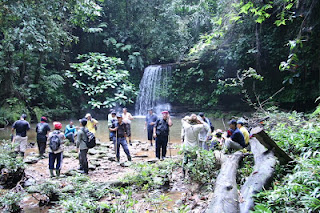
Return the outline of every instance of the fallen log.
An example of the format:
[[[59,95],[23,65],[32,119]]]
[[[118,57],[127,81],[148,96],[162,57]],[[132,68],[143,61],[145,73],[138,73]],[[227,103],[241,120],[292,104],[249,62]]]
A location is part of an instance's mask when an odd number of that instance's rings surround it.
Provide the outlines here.
[[[293,159],[277,145],[275,141],[274,141],[267,135],[263,129],[263,127],[254,127],[250,132],[250,134],[257,138],[260,143],[268,150],[273,150],[281,165],[286,164],[291,161],[293,161]]]
[[[239,163],[243,156],[243,153],[239,151],[231,155],[225,155],[218,151],[215,151],[216,160],[221,162],[221,168],[218,177],[217,177],[213,196],[210,204],[206,212],[211,213],[234,213],[239,211],[238,198],[238,193],[236,181],[236,176]]]
[[[266,187],[271,183],[275,169],[276,159],[272,150],[267,150],[256,138],[252,138],[250,141],[251,150],[254,156],[254,170],[245,182],[240,191],[240,202],[239,206],[240,210],[240,213],[247,213],[253,210],[254,204],[254,200],[253,196],[259,192],[265,187]]]

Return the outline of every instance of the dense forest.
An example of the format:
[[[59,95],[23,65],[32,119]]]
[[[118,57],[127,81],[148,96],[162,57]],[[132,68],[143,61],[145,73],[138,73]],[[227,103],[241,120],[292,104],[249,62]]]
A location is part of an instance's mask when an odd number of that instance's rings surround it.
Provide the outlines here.
[[[171,87],[170,102],[180,106],[200,107],[207,110],[220,109],[237,109],[243,107],[242,99],[253,107],[265,101],[283,108],[304,111],[310,110],[316,106],[315,100],[318,96],[320,87],[319,62],[319,2],[315,0],[277,0],[273,1],[213,0],[174,0],[152,1],[127,0],[119,1],[41,1],[23,0],[19,1],[4,0],[0,3],[1,91],[1,123],[12,122],[23,110],[36,119],[41,113],[53,118],[61,118],[67,115],[74,115],[90,108],[109,108],[115,105],[132,107],[137,94],[144,67],[151,64],[173,64],[174,70]],[[97,77],[92,73],[101,67],[109,67],[106,77],[102,71]]]
[[[0,0],[0,211],[7,212],[117,212],[251,212],[260,213],[283,212],[320,212],[320,125],[320,0],[52,0]],[[126,134],[119,137],[126,146],[128,162],[121,148],[122,163],[114,145],[119,136],[108,136],[109,132],[114,131],[106,120],[110,108],[127,107],[133,115],[139,92],[139,84],[144,75],[144,69],[151,65],[160,65],[171,72],[159,95],[172,105],[172,109],[162,112],[168,120],[170,111],[174,122],[165,145],[166,154],[157,160],[152,143],[155,136],[150,133],[151,145],[146,139],[147,122],[144,117],[136,116],[132,122],[133,139],[126,143]],[[61,120],[56,130],[63,130],[70,118],[79,118],[90,112],[100,122],[97,128],[92,124],[96,137],[96,144],[92,149],[87,148],[89,165],[85,174],[80,174],[79,151],[70,139],[65,139],[59,159],[65,163],[56,168],[56,177],[48,173],[48,158],[54,151],[39,156],[35,143],[37,131],[36,122]],[[211,134],[210,149],[203,146],[186,149],[181,132],[185,131],[184,122],[191,125],[201,124],[196,115],[180,119],[182,115],[201,112],[212,120],[216,130]],[[31,130],[24,136],[26,149],[21,158],[17,155],[14,132],[10,126],[23,112],[31,123]],[[245,125],[249,131],[247,144],[237,151],[224,149],[228,138],[218,140],[218,135],[233,133],[238,128],[234,125]],[[112,112],[116,119],[122,120],[122,115]],[[229,119],[231,125],[229,131],[226,124]],[[193,133],[195,140],[199,140],[200,136]],[[78,122],[72,129],[80,129]],[[83,137],[89,137],[83,128]],[[204,140],[208,143],[210,137],[206,135]]]

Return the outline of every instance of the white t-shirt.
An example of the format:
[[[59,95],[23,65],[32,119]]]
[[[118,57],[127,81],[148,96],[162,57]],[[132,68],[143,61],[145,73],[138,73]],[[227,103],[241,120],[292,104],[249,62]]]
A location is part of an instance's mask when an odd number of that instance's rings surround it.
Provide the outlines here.
[[[132,117],[131,113],[127,112],[125,115],[123,112],[122,116],[123,120],[124,123],[131,124],[131,120],[130,120]]]
[[[199,141],[203,141],[201,142],[207,141],[207,137],[211,134],[211,130],[208,124],[200,117],[200,118],[204,123],[204,128],[200,131],[199,136]]]
[[[194,147],[199,145],[199,134],[202,129],[203,131],[205,125],[203,124],[198,124],[192,125],[187,122],[188,121],[182,120],[182,126],[183,130],[182,132],[184,139],[184,145],[187,146]]]

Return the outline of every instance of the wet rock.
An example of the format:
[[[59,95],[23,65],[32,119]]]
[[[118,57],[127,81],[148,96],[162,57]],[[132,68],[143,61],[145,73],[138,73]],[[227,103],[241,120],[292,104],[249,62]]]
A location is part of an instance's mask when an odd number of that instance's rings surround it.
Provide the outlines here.
[[[30,156],[36,156],[38,154],[35,152],[31,152],[27,155]]]
[[[30,178],[24,182],[24,187],[29,187],[36,184],[36,180],[34,178]]]
[[[121,163],[120,162],[120,166],[125,167],[129,167],[133,164],[129,161]]]
[[[90,161],[91,164],[97,167],[101,165],[102,164],[98,161]]]
[[[24,160],[25,163],[29,164],[33,164],[37,163],[40,159],[37,157],[31,156],[27,156]]]
[[[147,162],[150,163],[155,163],[159,160],[156,158],[154,159],[148,159]]]
[[[73,176],[77,174],[78,173],[77,170],[73,169],[69,170],[63,174],[67,175],[65,176]]]
[[[142,142],[139,140],[132,140],[132,143],[138,143],[138,144]]]
[[[27,192],[32,194],[33,193],[40,193],[40,192],[39,188],[35,185],[28,187],[26,191],[27,191]]]
[[[88,166],[89,170],[96,170],[96,165],[90,164],[89,163],[89,168]]]
[[[93,155],[99,154],[98,153],[98,151],[94,149],[89,149],[88,154]]]
[[[63,189],[62,187],[61,192],[66,193],[70,193],[74,192],[75,189],[74,188],[70,183],[69,185],[66,185]]]
[[[150,149],[148,148],[145,147],[141,148],[141,151],[148,151]]]

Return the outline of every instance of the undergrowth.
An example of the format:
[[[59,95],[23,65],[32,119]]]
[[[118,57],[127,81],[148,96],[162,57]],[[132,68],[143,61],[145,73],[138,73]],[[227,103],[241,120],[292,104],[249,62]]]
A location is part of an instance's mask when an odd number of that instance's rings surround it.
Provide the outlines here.
[[[270,136],[276,141],[278,145],[294,158],[296,163],[296,164],[290,173],[284,173],[286,168],[282,168],[282,174],[278,169],[276,170],[277,174],[273,183],[273,186],[268,190],[263,191],[256,195],[256,204],[254,213],[263,212],[320,212],[320,153],[319,151],[320,145],[319,141],[320,137],[320,128],[317,124],[317,121],[310,117],[301,113],[293,112],[291,113],[277,112],[275,113],[267,113],[270,118],[266,123],[266,128]]]

